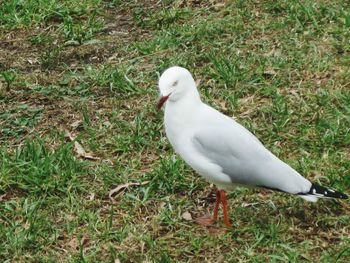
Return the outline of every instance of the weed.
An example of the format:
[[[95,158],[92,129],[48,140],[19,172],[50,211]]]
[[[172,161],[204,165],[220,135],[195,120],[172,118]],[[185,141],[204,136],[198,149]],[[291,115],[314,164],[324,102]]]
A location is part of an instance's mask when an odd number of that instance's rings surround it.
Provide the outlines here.
[[[6,87],[6,91],[10,91],[11,87],[11,84],[15,81],[16,77],[16,73],[15,70],[12,69],[12,70],[3,71],[1,74],[6,82],[7,86]]]

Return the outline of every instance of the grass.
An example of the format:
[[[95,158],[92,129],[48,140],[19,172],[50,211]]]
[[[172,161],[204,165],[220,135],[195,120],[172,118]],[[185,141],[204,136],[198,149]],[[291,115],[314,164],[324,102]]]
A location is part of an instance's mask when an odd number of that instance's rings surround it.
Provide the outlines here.
[[[214,199],[213,187],[198,176],[174,153],[165,136],[162,124],[163,113],[156,110],[157,80],[162,71],[173,64],[188,67],[200,83],[199,87],[203,100],[228,115],[234,117],[253,132],[267,147],[309,179],[350,193],[350,91],[349,87],[350,7],[346,1],[185,1],[128,1],[106,0],[65,1],[51,0],[29,1],[8,0],[0,3],[0,258],[1,262],[119,262],[190,262],[350,262],[349,202],[326,200],[311,204],[295,197],[263,190],[239,189],[229,194],[230,211],[233,227],[225,232],[220,221],[215,227],[205,228],[183,218],[185,211],[195,217],[212,210]],[[140,183],[150,181],[141,186],[131,186],[109,199],[108,192],[115,187],[132,182]],[[100,160],[82,159],[75,147],[78,141],[87,152]],[[66,138],[67,130],[74,138]]]

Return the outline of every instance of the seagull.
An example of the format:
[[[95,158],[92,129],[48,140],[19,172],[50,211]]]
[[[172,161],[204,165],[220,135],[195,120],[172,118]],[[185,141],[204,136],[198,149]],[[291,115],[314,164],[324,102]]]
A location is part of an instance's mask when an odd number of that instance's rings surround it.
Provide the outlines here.
[[[174,65],[163,72],[159,79],[160,98],[157,106],[160,110],[165,103],[164,120],[164,125],[167,137],[177,154],[200,175],[210,182],[216,185],[216,199],[212,217],[204,216],[196,220],[199,224],[206,225],[212,224],[217,221],[219,207],[222,203],[224,223],[227,227],[231,226],[228,214],[226,191],[231,190],[238,186],[263,188],[296,195],[310,202],[315,202],[320,198],[333,198],[348,199],[347,195],[337,191],[312,183],[287,164],[270,152],[251,132],[231,118],[223,114],[206,104],[202,102],[194,80],[191,74],[187,69]]]

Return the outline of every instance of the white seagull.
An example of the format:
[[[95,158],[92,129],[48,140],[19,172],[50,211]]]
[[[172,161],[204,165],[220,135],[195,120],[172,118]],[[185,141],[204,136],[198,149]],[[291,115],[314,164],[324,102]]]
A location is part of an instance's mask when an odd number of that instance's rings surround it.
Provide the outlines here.
[[[297,195],[308,201],[316,202],[321,197],[346,199],[347,195],[312,183],[269,151],[253,134],[237,122],[202,102],[194,80],[190,72],[182,67],[175,66],[166,70],[159,79],[159,88],[161,95],[158,105],[159,110],[165,102],[164,123],[166,134],[176,153],[180,155],[194,170],[210,182],[217,186],[213,218],[203,217],[196,220],[201,224],[206,225],[214,223],[217,218],[220,202],[223,206],[224,223],[227,227],[231,226],[228,216],[228,211],[225,190],[231,190],[236,186],[259,187]]]

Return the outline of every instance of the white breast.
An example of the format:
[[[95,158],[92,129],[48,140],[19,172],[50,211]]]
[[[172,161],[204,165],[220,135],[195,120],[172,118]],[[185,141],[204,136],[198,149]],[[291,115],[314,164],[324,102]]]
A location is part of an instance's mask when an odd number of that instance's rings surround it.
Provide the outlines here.
[[[220,188],[232,188],[233,186],[231,181],[228,175],[222,173],[222,168],[208,159],[200,153],[198,151],[194,146],[192,140],[194,131],[192,127],[198,127],[197,122],[202,121],[197,119],[196,118],[197,114],[182,114],[175,110],[171,103],[167,104],[165,110],[165,114],[164,121],[166,134],[176,153],[180,155],[183,160],[189,165],[199,174],[209,181],[215,184]],[[178,104],[175,109],[179,109]]]

